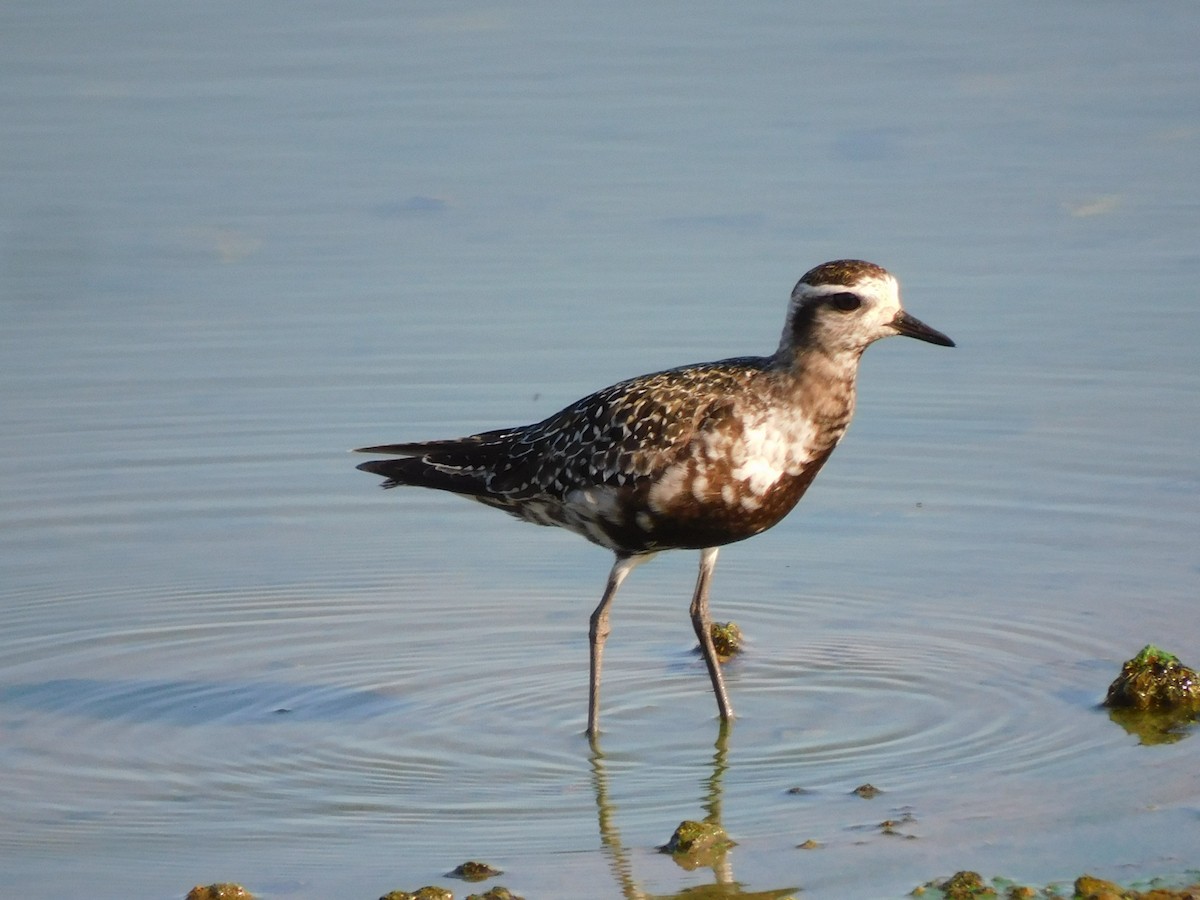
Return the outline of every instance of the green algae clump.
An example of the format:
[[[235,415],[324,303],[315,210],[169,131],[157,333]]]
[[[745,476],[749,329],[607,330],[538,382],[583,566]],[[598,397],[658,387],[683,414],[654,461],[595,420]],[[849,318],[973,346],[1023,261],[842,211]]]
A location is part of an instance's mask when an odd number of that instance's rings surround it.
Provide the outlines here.
[[[743,647],[743,635],[738,625],[734,621],[724,623],[714,622],[710,624],[710,633],[714,648],[721,661],[725,661],[742,651]]]
[[[718,823],[684,820],[679,825],[668,842],[657,849],[661,852],[671,855],[678,864],[689,870],[714,864],[719,861],[727,849],[736,844]]]
[[[1121,900],[1131,895],[1117,884],[1085,874],[1078,877],[1074,883],[1074,896],[1080,900]]]
[[[465,900],[525,900],[522,897],[512,894],[510,890],[502,886],[498,885],[493,887],[483,894],[471,894]]]
[[[439,886],[423,886],[413,893],[400,890],[393,891],[382,896],[379,900],[454,900],[452,892]]]
[[[240,885],[233,883],[216,883],[205,886],[197,885],[191,889],[187,895],[186,900],[254,900],[253,895]]]
[[[454,877],[473,882],[480,881],[502,874],[501,870],[497,869],[486,863],[477,861],[466,861],[447,874],[448,877]]]
[[[1133,658],[1125,662],[1119,675],[1109,687],[1104,705],[1112,707],[1168,711],[1183,709],[1200,713],[1200,680],[1195,671],[1182,664],[1177,657],[1152,645],[1147,645]]]
[[[1002,896],[1007,900],[1027,900],[1038,897],[1079,900],[1200,900],[1200,884],[1192,884],[1181,889],[1161,886],[1162,879],[1154,878],[1146,890],[1121,885],[1085,874],[1075,880],[1070,894],[1065,894],[1061,885],[1049,885],[1041,889],[1016,883],[1004,878],[994,878],[990,886],[977,872],[961,871],[945,881],[931,881],[917,887],[910,894],[915,897],[927,897],[939,900],[970,900]]]
[[[996,890],[985,883],[980,875],[976,872],[964,870],[957,873],[938,886],[942,891],[947,900],[971,900],[971,898],[990,897],[996,896]]]
[[[996,890],[985,882],[979,874],[973,871],[963,870],[942,881],[932,881],[918,887],[911,892],[913,896],[923,896],[933,890],[938,892],[938,896],[947,900],[974,900],[974,898],[988,898],[997,896]]]
[[[1162,744],[1177,741],[1193,727],[1200,716],[1200,680],[1195,671],[1183,665],[1176,656],[1148,644],[1138,655],[1124,663],[1121,673],[1110,686],[1103,705],[1108,707],[1110,718],[1127,731],[1138,736],[1143,744]]]

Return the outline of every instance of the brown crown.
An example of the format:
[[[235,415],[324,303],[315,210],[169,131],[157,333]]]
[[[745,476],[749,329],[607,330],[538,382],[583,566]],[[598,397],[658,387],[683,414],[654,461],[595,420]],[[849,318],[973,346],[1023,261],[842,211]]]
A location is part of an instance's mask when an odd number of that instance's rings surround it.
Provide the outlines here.
[[[880,278],[888,275],[887,271],[878,265],[863,260],[843,259],[823,263],[810,270],[800,279],[800,283],[812,286],[830,284],[840,284],[851,285],[866,277]]]

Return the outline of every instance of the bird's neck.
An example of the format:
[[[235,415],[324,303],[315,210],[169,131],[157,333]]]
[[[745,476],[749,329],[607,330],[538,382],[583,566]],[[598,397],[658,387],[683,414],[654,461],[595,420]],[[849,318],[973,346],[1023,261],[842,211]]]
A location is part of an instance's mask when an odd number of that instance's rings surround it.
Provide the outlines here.
[[[834,443],[839,439],[853,415],[856,397],[856,378],[861,352],[846,351],[830,354],[811,347],[776,354],[776,367],[783,377],[786,391],[797,408],[804,410],[811,420],[829,429]]]

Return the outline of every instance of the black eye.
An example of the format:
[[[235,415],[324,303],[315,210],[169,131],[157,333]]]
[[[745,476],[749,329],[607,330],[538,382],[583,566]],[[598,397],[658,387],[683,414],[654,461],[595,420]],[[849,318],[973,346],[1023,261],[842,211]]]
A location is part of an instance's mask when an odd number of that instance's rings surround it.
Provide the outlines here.
[[[862,300],[858,295],[851,292],[844,292],[831,295],[829,302],[837,309],[844,312],[856,310],[862,305]]]

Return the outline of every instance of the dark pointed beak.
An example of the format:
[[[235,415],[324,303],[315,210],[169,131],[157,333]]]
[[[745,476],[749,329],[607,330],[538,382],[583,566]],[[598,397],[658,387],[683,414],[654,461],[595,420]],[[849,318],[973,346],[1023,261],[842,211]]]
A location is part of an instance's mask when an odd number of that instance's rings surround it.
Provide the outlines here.
[[[896,315],[891,324],[899,334],[942,346],[955,347],[954,341],[946,335],[926,325],[903,310]]]

